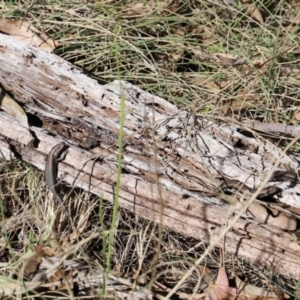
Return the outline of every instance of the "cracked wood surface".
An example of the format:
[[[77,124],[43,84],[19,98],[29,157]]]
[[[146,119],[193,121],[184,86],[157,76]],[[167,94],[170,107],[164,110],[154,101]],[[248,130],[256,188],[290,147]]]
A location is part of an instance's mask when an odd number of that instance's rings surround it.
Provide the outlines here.
[[[161,98],[150,94],[127,82],[115,81],[106,85],[101,85],[85,75],[77,68],[59,57],[16,40],[11,37],[0,34],[0,82],[23,107],[29,116],[30,132],[4,112],[0,113],[1,138],[0,145],[1,155],[8,159],[16,155],[43,170],[45,166],[45,157],[51,148],[62,139],[72,142],[65,159],[59,166],[59,173],[67,173],[63,180],[73,185],[79,186],[110,201],[114,199],[117,167],[118,141],[121,97],[125,99],[125,112],[123,166],[121,180],[120,205],[145,218],[158,222],[180,233],[209,243],[224,228],[233,209],[239,209],[222,200],[204,195],[206,191],[211,193],[218,185],[223,177],[245,181],[249,187],[258,187],[279,158],[278,170],[298,170],[298,162],[296,157],[284,154],[279,148],[258,138],[243,134],[240,126],[179,110],[173,105]],[[290,231],[298,229],[298,219],[283,208],[277,213],[270,213],[270,209],[259,205],[259,209],[250,214],[246,212],[227,234],[226,241],[226,250],[262,264],[286,276],[298,278],[300,247]],[[300,184],[290,187],[283,183],[283,192],[280,201],[294,205],[294,213],[298,212],[298,195],[300,191]],[[95,153],[100,157],[95,161]]]

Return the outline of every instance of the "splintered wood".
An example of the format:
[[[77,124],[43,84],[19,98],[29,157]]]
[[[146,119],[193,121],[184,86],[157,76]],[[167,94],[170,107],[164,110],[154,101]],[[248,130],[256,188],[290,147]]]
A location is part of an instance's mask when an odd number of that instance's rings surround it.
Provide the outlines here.
[[[67,173],[63,180],[73,185],[79,186],[110,201],[114,201],[118,159],[118,142],[120,129],[121,101],[125,100],[125,114],[121,180],[119,202],[121,206],[145,218],[158,222],[180,233],[209,243],[215,239],[228,222],[228,217],[240,209],[228,201],[207,195],[221,183],[223,178],[238,179],[251,187],[262,188],[261,184],[275,165],[277,170],[298,170],[297,159],[258,137],[242,134],[248,128],[244,126],[179,110],[166,100],[150,94],[127,82],[118,81],[102,86],[82,73],[79,69],[57,56],[23,43],[5,35],[0,35],[0,82],[23,107],[25,111],[38,117],[41,122],[34,124],[29,118],[30,132],[5,113],[0,113],[1,147],[4,154],[11,149],[11,156],[17,155],[43,170],[45,166],[45,156],[54,145],[63,139],[72,143],[64,160],[59,166],[59,173]],[[298,227],[297,206],[291,214],[288,208],[281,207],[276,210],[276,203],[271,208],[255,203],[259,208],[255,210],[249,203],[254,212],[245,212],[226,235],[226,250],[261,264],[289,277],[298,278],[300,247],[292,234]],[[300,185],[290,186],[284,183],[282,195],[275,195],[273,199],[296,206]],[[240,195],[247,200],[252,195]],[[30,145],[38,145],[37,149]],[[217,245],[223,245],[220,240]]]

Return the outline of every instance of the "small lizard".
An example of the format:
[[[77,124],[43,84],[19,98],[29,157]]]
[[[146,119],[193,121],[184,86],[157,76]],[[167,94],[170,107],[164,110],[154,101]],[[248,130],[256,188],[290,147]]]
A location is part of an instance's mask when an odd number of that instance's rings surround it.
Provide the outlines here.
[[[60,207],[61,205],[65,211],[70,222],[72,225],[72,221],[69,213],[63,203],[63,199],[62,198],[57,190],[57,181],[58,163],[65,158],[66,152],[64,154],[64,151],[68,146],[63,142],[54,146],[50,151],[47,157],[46,163],[45,174],[45,178],[46,182],[50,189],[50,190],[56,199],[59,203]]]
[[[299,174],[295,172],[291,171],[284,171],[278,170],[276,171],[275,171],[269,181],[289,181],[291,187],[295,186],[299,180]]]
[[[253,188],[253,189],[248,186],[242,182],[238,180],[232,179],[228,179],[222,183],[213,191],[200,191],[203,193],[207,196],[210,197],[218,197],[232,204],[236,203],[237,201],[236,199],[231,196],[226,195],[225,196],[224,191],[228,189],[234,189],[242,194],[246,192],[251,194],[255,192],[257,189]],[[276,186],[276,185],[273,185],[266,187],[261,190],[257,197],[257,199],[262,199],[264,198],[273,196],[282,192],[282,189]]]
[[[221,183],[214,191],[206,192],[203,191],[206,195],[211,196],[218,196],[223,191],[227,189],[234,189],[240,192],[249,192],[253,193],[258,189],[248,187],[245,183],[235,179],[227,179]],[[290,171],[284,171],[278,170],[274,172],[268,182],[277,181],[289,181],[292,187],[299,181],[297,173]],[[272,186],[265,187],[261,190],[258,196],[259,199],[265,198],[271,196],[281,193],[283,190],[275,185],[270,185]]]
[[[216,187],[214,191],[207,191],[196,189],[188,189],[191,190],[195,190],[203,193],[209,197],[219,197],[224,194],[224,191],[228,189],[234,189],[239,192],[243,193],[246,192],[253,193],[258,189],[254,188],[251,188],[244,183],[238,180],[234,179],[227,179],[221,183],[218,187]],[[295,185],[297,175],[291,172],[283,171],[276,171],[275,175],[272,176],[269,181],[279,181],[277,180],[286,181],[291,181],[291,185]],[[264,198],[273,196],[282,192],[282,189],[274,185],[270,185],[272,186],[265,187],[261,190],[257,197],[259,200]]]
[[[226,189],[234,189],[240,192],[247,192],[252,193],[256,192],[257,189],[253,189],[249,187],[245,184],[237,180],[231,179],[229,179],[225,181],[216,189],[218,190],[214,192],[219,194],[221,192],[220,189],[223,191]],[[259,199],[267,197],[273,196],[282,192],[282,189],[278,187],[275,185],[270,185],[272,186],[265,187],[261,190],[257,197]]]

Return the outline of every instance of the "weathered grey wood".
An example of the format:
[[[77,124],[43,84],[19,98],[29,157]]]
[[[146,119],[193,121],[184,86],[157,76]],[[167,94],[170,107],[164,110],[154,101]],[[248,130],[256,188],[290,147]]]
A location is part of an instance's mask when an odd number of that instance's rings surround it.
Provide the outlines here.
[[[216,121],[179,110],[173,105],[161,98],[150,94],[127,82],[116,81],[103,86],[83,74],[80,70],[59,57],[0,34],[0,82],[23,106],[27,113],[33,114],[41,119],[46,130],[30,124],[31,133],[5,113],[0,113],[0,127],[6,129],[1,132],[1,142],[9,148],[8,137],[14,146],[11,156],[17,152],[25,160],[43,170],[45,166],[45,156],[54,144],[63,139],[75,143],[69,148],[65,161],[59,165],[59,172],[67,172],[64,181],[82,187],[110,201],[114,199],[117,167],[118,139],[120,128],[120,108],[121,98],[125,99],[125,108],[126,114],[124,127],[123,172],[121,178],[120,205],[141,216],[163,224],[182,234],[209,242],[220,232],[227,222],[232,206],[220,199],[205,196],[201,191],[211,191],[221,182],[216,178],[221,176],[247,181],[247,185],[258,187],[279,158],[279,169],[295,170],[299,166],[294,158],[285,154],[275,146],[254,138],[250,138],[238,132],[238,126],[230,123]],[[286,276],[298,278],[300,247],[291,233],[285,232],[280,228],[295,229],[295,220],[291,217],[281,220],[259,211],[255,221],[244,213],[244,219],[240,219],[226,237],[226,250],[262,264]],[[297,192],[300,193],[300,185],[286,189],[281,200],[288,202],[292,199],[297,200]],[[101,157],[101,161],[93,162],[95,152]],[[31,146],[34,139],[38,142],[38,149]],[[57,135],[57,138],[50,136],[49,131]]]

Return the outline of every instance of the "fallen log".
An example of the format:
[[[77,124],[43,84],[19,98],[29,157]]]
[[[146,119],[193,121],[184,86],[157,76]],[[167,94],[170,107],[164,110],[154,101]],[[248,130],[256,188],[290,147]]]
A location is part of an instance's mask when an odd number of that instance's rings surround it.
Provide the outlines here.
[[[166,100],[150,94],[127,82],[115,81],[106,85],[100,85],[94,80],[84,75],[81,70],[57,56],[19,41],[11,37],[0,34],[0,83],[26,111],[29,121],[29,130],[4,112],[0,113],[1,136],[0,141],[1,155],[7,159],[19,157],[44,171],[45,157],[52,147],[63,139],[71,144],[65,159],[59,166],[59,173],[67,173],[63,179],[70,184],[83,188],[110,201],[114,201],[119,149],[118,145],[120,129],[124,132],[122,160],[122,169],[119,202],[121,206],[143,217],[160,223],[179,233],[210,243],[215,239],[227,223],[234,205],[215,197],[207,196],[221,183],[220,178],[237,179],[258,188],[277,162],[277,170],[298,170],[298,161],[294,156],[288,155],[273,145],[254,136],[244,135],[239,125],[194,114],[188,111],[181,111]],[[226,251],[259,263],[287,277],[298,278],[300,247],[292,233],[298,230],[297,201],[300,185],[284,186],[280,201],[294,204],[294,212],[276,206],[268,207],[262,205],[250,216],[245,212],[226,235]],[[120,126],[123,99],[125,105],[124,128]],[[270,212],[276,210],[277,214]]]

